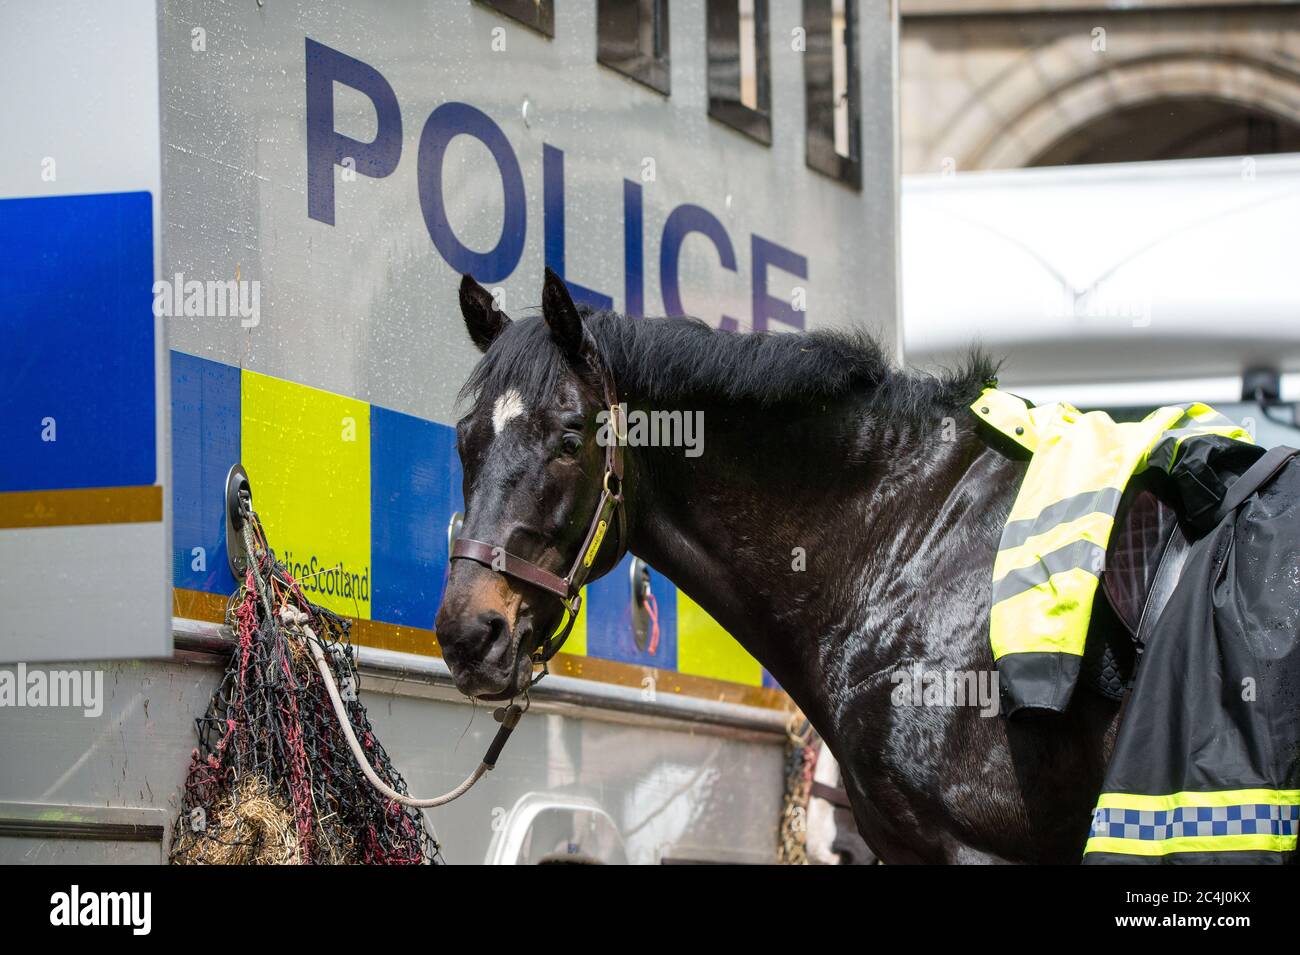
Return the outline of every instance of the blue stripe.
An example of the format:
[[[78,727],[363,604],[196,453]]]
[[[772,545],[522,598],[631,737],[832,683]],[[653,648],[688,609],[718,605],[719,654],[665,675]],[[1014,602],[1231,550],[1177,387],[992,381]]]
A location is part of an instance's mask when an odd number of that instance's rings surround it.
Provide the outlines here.
[[[447,530],[452,513],[463,510],[460,461],[456,452],[454,428],[373,405],[371,409],[371,557],[374,585],[371,609],[372,619],[431,630],[445,587],[448,569]]]
[[[225,530],[224,495],[226,478],[231,466],[240,460],[241,438],[241,369],[179,352],[171,352],[173,543],[173,584],[177,587],[215,593],[231,594],[237,584],[228,569]]]
[[[625,555],[621,563],[605,576],[587,586],[586,604],[587,622],[587,656],[671,670],[677,667],[676,589],[668,579],[652,569],[650,583],[659,608],[660,637],[657,651],[653,655],[638,648],[632,630],[631,614],[632,598],[630,574],[631,555]]]
[[[148,192],[0,200],[0,460],[0,491],[151,485],[156,481],[154,317],[152,311],[153,262],[152,199]]]

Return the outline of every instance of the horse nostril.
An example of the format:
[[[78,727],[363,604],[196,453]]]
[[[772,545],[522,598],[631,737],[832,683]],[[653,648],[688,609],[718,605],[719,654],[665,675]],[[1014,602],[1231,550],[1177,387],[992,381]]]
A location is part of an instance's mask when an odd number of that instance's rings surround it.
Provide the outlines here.
[[[503,615],[495,611],[484,611],[478,615],[477,619],[482,631],[482,651],[486,653],[502,639],[509,635],[509,624]]]
[[[444,659],[454,671],[468,671],[483,667],[498,667],[510,651],[510,625],[506,617],[497,611],[487,610],[471,616],[459,617],[444,620],[438,634]]]

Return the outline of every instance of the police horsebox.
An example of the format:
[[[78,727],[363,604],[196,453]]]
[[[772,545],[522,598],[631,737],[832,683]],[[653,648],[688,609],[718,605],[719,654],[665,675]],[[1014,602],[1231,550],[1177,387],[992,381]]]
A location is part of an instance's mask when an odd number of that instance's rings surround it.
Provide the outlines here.
[[[514,0],[380,3],[63,1],[5,7],[0,38],[6,142],[0,153],[0,233],[5,244],[4,462],[0,469],[0,676],[0,861],[163,862],[200,717],[220,679],[232,637],[221,621],[233,590],[224,488],[232,465],[245,467],[271,543],[314,602],[350,618],[362,676],[361,697],[412,792],[444,791],[467,774],[496,730],[490,712],[456,693],[432,632],[463,497],[453,431],[457,393],[477,358],[456,304],[460,273],[471,273],[513,313],[537,305],[544,265],[564,276],[578,301],[635,315],[688,314],[736,331],[823,328],[866,321],[888,348],[897,349],[896,4],[837,0],[790,5],[748,0],[609,4]],[[753,659],[673,583],[632,558],[586,589],[583,615],[497,769],[468,797],[427,816],[450,862],[532,862],[560,855],[605,862],[772,861],[782,800],[789,699]]]

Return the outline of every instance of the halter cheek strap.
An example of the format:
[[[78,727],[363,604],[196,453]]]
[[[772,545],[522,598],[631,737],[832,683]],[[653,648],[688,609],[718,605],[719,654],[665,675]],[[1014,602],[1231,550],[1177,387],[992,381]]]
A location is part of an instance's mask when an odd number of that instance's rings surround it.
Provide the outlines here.
[[[585,355],[587,362],[599,375],[605,402],[609,410],[613,439],[606,444],[601,495],[583,541],[567,574],[562,577],[530,561],[507,552],[503,547],[476,539],[456,538],[450,559],[468,559],[554,595],[561,600],[567,613],[566,623],[545,641],[533,655],[533,661],[544,667],[537,679],[546,674],[545,665],[561,648],[574,627],[581,605],[581,591],[612,525],[615,530],[616,552],[621,551],[625,532],[623,509],[623,447],[626,431],[612,377],[593,346],[589,345]]]

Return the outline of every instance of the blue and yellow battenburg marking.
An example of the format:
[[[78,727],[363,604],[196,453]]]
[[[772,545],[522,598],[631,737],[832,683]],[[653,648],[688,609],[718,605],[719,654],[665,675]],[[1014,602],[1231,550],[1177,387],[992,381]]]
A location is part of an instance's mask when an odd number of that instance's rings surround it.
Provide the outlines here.
[[[464,509],[453,428],[371,404],[179,352],[172,352],[172,383],[174,524],[173,549],[174,586],[224,595],[236,587],[227,568],[223,506],[225,478],[231,464],[241,460],[250,474],[257,506],[280,558],[290,563],[313,601],[354,618],[431,630],[447,579],[447,531],[452,514]],[[617,568],[584,588],[583,606],[564,652],[758,687],[774,687],[770,677],[706,612],[652,569],[652,589],[658,597],[660,638],[654,655],[637,647],[632,630],[629,593],[630,555]]]
[[[1296,848],[1300,822],[1300,790],[1249,789],[1228,791],[1184,792],[1162,795],[1103,793],[1095,810],[1085,853],[1111,853],[1142,856],[1163,856],[1181,853],[1209,853],[1251,851],[1290,852]]]

